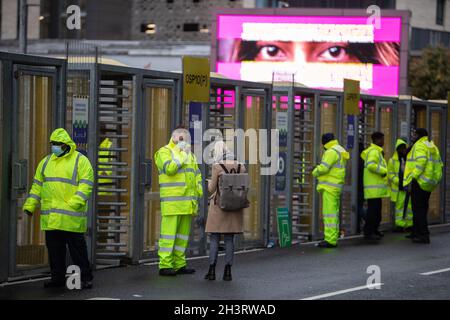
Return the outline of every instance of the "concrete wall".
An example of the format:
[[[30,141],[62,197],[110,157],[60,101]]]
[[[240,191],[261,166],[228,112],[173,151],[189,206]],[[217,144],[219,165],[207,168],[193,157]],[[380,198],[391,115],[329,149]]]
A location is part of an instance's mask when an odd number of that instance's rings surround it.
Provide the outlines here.
[[[418,28],[427,29],[450,32],[450,0],[446,0],[444,18],[444,25],[442,26],[436,24],[436,12],[437,0],[396,0],[396,9],[401,10],[409,10],[412,12],[411,21],[411,26]]]
[[[143,39],[154,40],[173,40],[196,41],[204,41],[209,42],[210,37],[210,33],[194,32],[189,32],[183,31],[183,23],[198,23],[200,28],[204,26],[211,31],[212,8],[242,8],[243,4],[242,0],[231,1],[227,0],[198,0],[198,3],[191,0],[174,0],[173,3],[168,3],[167,0],[133,0],[131,12],[132,18],[130,35],[133,40]],[[157,32],[154,34],[146,34],[141,31],[141,24],[147,24],[149,23],[155,23]],[[246,5],[252,5],[251,2],[246,1]]]

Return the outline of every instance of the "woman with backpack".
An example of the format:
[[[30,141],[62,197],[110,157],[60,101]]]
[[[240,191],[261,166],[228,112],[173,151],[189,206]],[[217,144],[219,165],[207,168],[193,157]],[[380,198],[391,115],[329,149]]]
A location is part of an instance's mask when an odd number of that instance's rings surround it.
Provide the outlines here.
[[[234,249],[234,238],[235,234],[243,233],[243,208],[233,211],[225,211],[221,209],[219,184],[219,180],[222,175],[229,173],[246,173],[244,165],[238,163],[235,159],[233,153],[228,150],[226,144],[222,141],[217,141],[214,146],[213,155],[214,161],[212,165],[212,176],[208,183],[208,191],[211,196],[209,202],[209,206],[205,232],[210,234],[210,252],[209,261],[210,267],[208,272],[205,276],[205,280],[215,280],[215,269],[217,261],[220,239],[223,233],[225,244],[225,260],[226,264],[223,276],[223,280],[228,281],[232,281],[231,268],[233,263]]]

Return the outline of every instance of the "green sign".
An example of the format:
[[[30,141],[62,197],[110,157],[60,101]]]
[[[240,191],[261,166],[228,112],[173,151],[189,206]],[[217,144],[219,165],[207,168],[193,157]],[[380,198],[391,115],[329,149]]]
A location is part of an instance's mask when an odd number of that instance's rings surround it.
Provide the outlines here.
[[[284,248],[285,247],[290,247],[292,244],[292,236],[291,229],[292,231],[289,215],[288,208],[277,208],[278,233],[280,247]]]

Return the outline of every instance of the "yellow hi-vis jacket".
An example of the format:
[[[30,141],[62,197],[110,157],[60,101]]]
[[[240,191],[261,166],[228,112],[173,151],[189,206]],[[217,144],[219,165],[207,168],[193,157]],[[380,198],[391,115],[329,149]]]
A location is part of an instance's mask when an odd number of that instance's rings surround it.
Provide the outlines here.
[[[387,187],[388,183],[387,178],[387,165],[385,160],[382,154],[383,149],[379,146],[372,143],[370,146],[361,153],[361,157],[364,161],[363,184],[364,182],[364,198],[367,199],[387,197],[389,196],[388,188]]]
[[[60,230],[72,232],[83,233],[87,231],[87,201],[91,194],[94,183],[93,169],[87,157],[76,151],[76,146],[67,132],[63,128],[58,128],[52,134],[49,140],[64,143],[70,146],[70,151],[61,157],[51,154],[41,160],[37,168],[29,195],[22,209],[33,213],[40,202],[41,207],[40,220],[42,230]]]
[[[195,155],[191,153],[188,154],[177,147],[171,138],[169,144],[159,149],[155,154],[155,161],[159,174],[160,199],[161,203],[161,212],[163,216],[174,215],[196,215],[198,210],[198,201],[203,195],[202,179]]]
[[[320,164],[316,166],[312,173],[312,175],[318,179],[317,191],[341,192],[341,190],[345,182],[346,165],[348,160],[350,157],[349,153],[341,146],[339,144],[337,140],[333,140],[324,145],[326,150],[324,153]]]
[[[404,175],[405,177],[404,186],[408,185],[414,178],[419,183],[420,188],[428,192],[432,192],[440,182],[442,177],[443,165],[438,148],[434,145],[433,141],[429,141],[427,135],[418,140],[413,146],[407,157],[406,166]]]
[[[399,146],[403,145],[407,146],[407,144],[404,140],[400,139],[397,139],[393,156],[389,159],[388,164],[388,180],[390,187],[390,194],[391,200],[392,202],[396,202],[398,197],[399,187],[399,179],[400,161],[399,156],[397,151],[396,151]]]

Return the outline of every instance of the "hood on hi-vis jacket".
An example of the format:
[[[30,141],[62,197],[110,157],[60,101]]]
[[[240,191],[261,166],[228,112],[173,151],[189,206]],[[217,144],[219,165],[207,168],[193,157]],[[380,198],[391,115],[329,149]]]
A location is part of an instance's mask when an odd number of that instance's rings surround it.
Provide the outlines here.
[[[431,141],[427,141],[425,144],[428,148],[431,154],[434,155],[439,153],[439,151],[437,147],[432,140]]]
[[[68,154],[73,153],[76,149],[76,145],[74,141],[72,140],[70,136],[66,130],[62,128],[59,128],[54,130],[50,137],[50,141],[60,142],[70,146],[71,149]]]
[[[330,141],[324,145],[324,148],[327,150],[337,145],[339,145],[339,151],[341,154],[344,160],[349,160],[350,158],[350,154],[341,146],[339,144],[338,140],[335,139]]]
[[[407,147],[407,143],[402,139],[397,139],[395,147],[395,149],[396,151],[398,147],[402,145],[406,145]]]
[[[408,147],[407,143],[402,139],[397,139],[396,141],[393,157],[396,160],[398,160],[398,152],[397,150],[399,146],[404,145],[407,147]]]
[[[381,152],[384,150],[379,146],[375,144],[371,143],[371,145],[367,148],[362,151],[360,155],[360,156],[365,162],[367,154],[370,150],[368,150],[374,148],[380,151]]]

